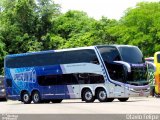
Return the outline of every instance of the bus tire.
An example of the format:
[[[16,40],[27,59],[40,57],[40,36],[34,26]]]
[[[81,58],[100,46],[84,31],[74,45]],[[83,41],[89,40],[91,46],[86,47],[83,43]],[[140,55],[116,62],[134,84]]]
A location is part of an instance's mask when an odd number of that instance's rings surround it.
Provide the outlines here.
[[[105,89],[102,88],[97,91],[96,95],[98,95],[96,96],[97,98],[100,102],[107,102],[107,100],[109,100],[109,98],[107,98],[107,93],[106,92]],[[110,100],[112,100],[110,99]],[[108,102],[109,102],[109,101]]]
[[[94,102],[95,98],[92,93],[90,89],[85,89],[82,94],[83,99],[84,101],[89,103],[90,102]]]
[[[129,98],[119,98],[117,99],[121,102],[126,102]]]
[[[35,104],[41,103],[41,97],[39,92],[38,91],[34,91],[32,95],[32,99]]]
[[[31,98],[28,92],[24,92],[22,95],[22,100],[24,104],[30,104],[31,102]]]
[[[54,99],[50,101],[53,103],[61,103],[63,99]]]

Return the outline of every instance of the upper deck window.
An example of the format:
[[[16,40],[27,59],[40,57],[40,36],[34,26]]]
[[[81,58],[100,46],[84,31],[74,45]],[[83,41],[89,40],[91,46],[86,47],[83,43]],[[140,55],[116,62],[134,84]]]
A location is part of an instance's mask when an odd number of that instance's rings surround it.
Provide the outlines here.
[[[97,57],[94,50],[90,49],[84,49],[80,50],[68,51],[61,52],[43,53],[27,55],[23,56],[13,57],[8,57],[6,60],[6,67],[11,68],[29,67],[39,66],[54,65],[66,64],[77,63],[93,63],[94,61],[98,61]]]
[[[98,46],[98,48],[105,63],[106,62],[111,62],[121,60],[119,53],[116,47],[110,46]]]

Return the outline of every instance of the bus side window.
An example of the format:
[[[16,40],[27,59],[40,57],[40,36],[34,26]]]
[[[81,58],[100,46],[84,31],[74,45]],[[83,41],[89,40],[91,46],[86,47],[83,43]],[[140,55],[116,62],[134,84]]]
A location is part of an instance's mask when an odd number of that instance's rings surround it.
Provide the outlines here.
[[[126,82],[124,80],[125,74],[124,73],[124,69],[123,65],[109,63],[105,66],[107,66],[107,69],[109,73],[111,79],[114,80],[121,82]]]
[[[104,79],[103,75],[101,75],[93,73],[84,73],[82,74],[78,74],[78,78],[79,84],[95,84],[104,83],[105,82]]]
[[[89,73],[90,83],[90,84],[94,84],[103,83],[105,82],[104,79],[103,75],[102,75],[91,73],[90,75]]]
[[[78,83],[76,75],[72,74],[63,74],[63,80],[66,85],[78,84]]]
[[[92,60],[91,63],[95,64],[99,64],[98,58],[96,58]]]
[[[56,85],[57,77],[54,75],[50,75],[46,76],[38,76],[38,84],[42,86],[45,86]]]

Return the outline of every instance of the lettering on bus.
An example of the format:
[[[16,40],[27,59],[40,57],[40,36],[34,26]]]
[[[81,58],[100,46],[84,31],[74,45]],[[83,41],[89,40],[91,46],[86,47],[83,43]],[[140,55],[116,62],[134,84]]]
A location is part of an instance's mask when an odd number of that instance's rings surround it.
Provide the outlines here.
[[[35,70],[31,70],[29,71],[28,71],[17,73],[14,74],[14,80],[27,82],[31,82],[35,83],[36,81],[36,71]]]

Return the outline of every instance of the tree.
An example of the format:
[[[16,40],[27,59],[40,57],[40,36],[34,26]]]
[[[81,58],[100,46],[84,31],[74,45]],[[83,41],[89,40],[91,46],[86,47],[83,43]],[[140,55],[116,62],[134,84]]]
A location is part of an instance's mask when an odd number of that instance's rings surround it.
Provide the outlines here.
[[[113,27],[109,30],[111,34],[117,38],[117,43],[124,44],[130,44],[139,46],[140,48],[143,52],[145,56],[153,56],[154,52],[160,50],[160,21],[160,3],[158,2],[140,2],[142,3],[138,3],[135,8],[129,8],[125,13],[125,14],[120,20],[117,26]]]
[[[61,7],[50,0],[39,0],[35,2],[35,0],[2,0],[0,3],[0,49],[2,48],[3,51],[7,54],[19,53],[31,51],[37,51],[45,49],[43,45],[47,43],[46,42],[42,37],[46,35],[50,30],[52,27],[52,20],[60,14],[59,8]],[[2,68],[2,64],[0,64],[0,68]],[[1,62],[4,60],[0,61]]]
[[[108,33],[108,28],[114,25],[117,21],[113,20],[110,20],[104,17],[102,17],[102,19],[98,21],[92,18],[88,17],[86,13],[84,12],[72,10],[71,10],[61,15],[55,19],[55,23],[54,25],[56,29],[52,29],[53,33],[57,34],[62,37],[65,41],[63,46],[61,48],[75,47],[82,46],[88,46],[100,44],[105,44],[114,43],[115,41],[114,37],[110,36],[110,33]]]

